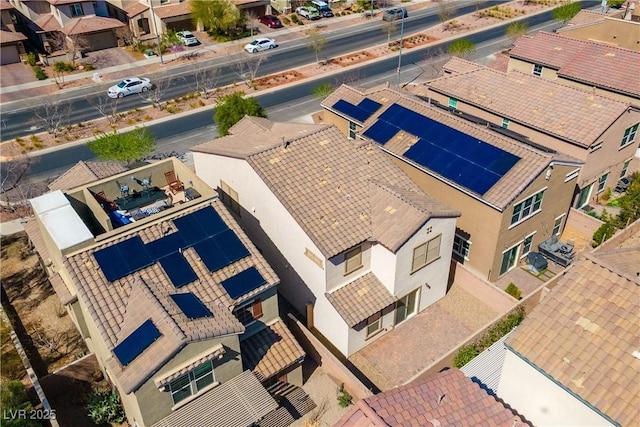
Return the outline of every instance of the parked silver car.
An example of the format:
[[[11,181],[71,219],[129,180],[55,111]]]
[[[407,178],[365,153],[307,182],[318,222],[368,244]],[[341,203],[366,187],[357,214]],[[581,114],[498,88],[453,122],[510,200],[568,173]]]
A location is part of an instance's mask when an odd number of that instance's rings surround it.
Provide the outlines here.
[[[153,86],[148,78],[129,77],[125,79],[116,85],[113,86],[108,89],[108,96],[112,98],[121,98],[131,94],[145,92],[153,88]]]

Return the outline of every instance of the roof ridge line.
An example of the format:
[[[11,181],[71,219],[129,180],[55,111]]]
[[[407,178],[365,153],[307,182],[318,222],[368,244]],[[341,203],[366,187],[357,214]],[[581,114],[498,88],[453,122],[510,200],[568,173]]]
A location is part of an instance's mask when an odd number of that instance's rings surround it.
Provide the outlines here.
[[[392,189],[393,184],[386,184],[374,178],[370,178],[368,179],[372,184],[376,185],[382,189],[400,200],[404,202],[428,216],[429,216],[433,213],[429,211],[425,211],[422,207],[417,206],[414,202],[407,199],[397,192]],[[395,186],[393,187],[403,188],[408,191],[414,191],[400,186]],[[421,193],[427,196],[429,196],[425,193]]]
[[[300,139],[308,137],[329,129],[335,125],[318,125],[323,127],[317,129],[312,132],[301,135],[294,136],[293,138],[287,139],[283,136],[283,142],[273,146],[267,147],[260,151],[255,152],[251,154],[246,157],[248,159],[266,152],[276,149],[284,144],[284,148],[286,148],[292,143]]]

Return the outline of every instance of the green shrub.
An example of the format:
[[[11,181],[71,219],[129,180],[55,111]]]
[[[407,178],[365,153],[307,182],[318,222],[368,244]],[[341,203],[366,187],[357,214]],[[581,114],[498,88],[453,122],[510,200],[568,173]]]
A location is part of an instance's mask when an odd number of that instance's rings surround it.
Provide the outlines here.
[[[478,355],[479,353],[478,349],[475,344],[472,343],[464,346],[460,349],[454,358],[453,364],[456,368],[460,368],[465,365]]]
[[[297,24],[300,25],[304,25],[304,22],[300,21],[298,21]]]
[[[285,17],[282,18],[282,23],[285,25],[289,25],[291,22],[291,20],[285,16]]]
[[[521,299],[521,290],[512,282],[510,283],[509,283],[505,290],[505,292],[517,299]]]
[[[37,79],[40,80],[45,80],[47,77],[46,73],[44,71],[41,67],[36,65],[32,67],[33,70]]]
[[[604,222],[596,231],[593,236],[593,241],[591,246],[596,247],[604,241],[610,238],[616,231],[616,227],[610,222]]]
[[[32,66],[32,67],[36,65],[38,59],[35,53],[31,52],[30,51],[27,55],[27,61],[28,65]]]
[[[353,404],[353,397],[346,391],[344,387],[344,383],[341,383],[338,389],[338,395],[337,397],[338,403],[341,408],[345,408]]]
[[[291,21],[295,23],[297,23],[299,20],[298,16],[296,14],[292,14],[291,17]]]
[[[89,396],[87,406],[87,413],[90,419],[97,424],[110,423],[119,423],[123,422],[125,418],[125,414],[122,408],[119,395],[113,391],[103,391],[101,392],[94,392]]]
[[[71,63],[63,62],[57,62],[55,63],[54,64],[54,69],[58,72],[70,72],[74,71],[75,67]]]

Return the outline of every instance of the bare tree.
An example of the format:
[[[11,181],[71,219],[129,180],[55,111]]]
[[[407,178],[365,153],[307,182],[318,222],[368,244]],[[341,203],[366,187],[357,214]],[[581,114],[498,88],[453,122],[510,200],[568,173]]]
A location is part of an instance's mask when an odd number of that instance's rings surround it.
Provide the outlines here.
[[[441,76],[444,72],[443,67],[446,62],[450,60],[451,56],[446,50],[441,47],[439,48],[430,50],[429,54],[425,56],[424,60],[419,63],[420,68],[424,71],[424,78],[428,79],[432,79]]]
[[[114,98],[106,97],[98,96],[100,97],[88,98],[88,100],[90,105],[99,112],[102,117],[108,120],[109,124],[113,127],[118,120],[119,116],[118,114],[118,110],[120,98]]]
[[[53,31],[46,34],[45,51],[49,54],[58,51],[62,51],[66,50],[67,46],[67,42],[66,35],[59,31]]]
[[[262,62],[265,58],[265,56],[261,55],[250,54],[245,52],[243,52],[238,60],[233,64],[237,75],[239,76],[248,87],[253,87],[253,83],[256,77],[259,68]]]
[[[439,0],[438,3],[438,15],[440,20],[443,24],[447,21],[454,17],[457,8],[454,1],[450,0]]]
[[[40,121],[44,122],[45,127],[49,133],[55,137],[61,134],[65,126],[67,126],[69,122],[69,117],[72,109],[69,101],[53,96],[51,97],[47,97],[39,106],[33,107],[34,114]]]
[[[320,52],[323,50],[327,42],[326,37],[324,37],[317,28],[315,28],[308,31],[307,46],[310,50],[314,51],[316,56],[316,62],[320,65],[319,56]]]
[[[220,68],[216,67],[206,67],[200,62],[196,62],[194,69],[194,82],[196,91],[202,93],[203,98],[208,99],[209,95],[209,92],[216,88],[220,77]]]
[[[250,9],[245,12],[245,17],[248,27],[249,25],[250,33],[251,37],[253,37],[255,29],[256,30],[257,29],[255,25],[257,17],[257,15],[254,11]]]
[[[67,50],[68,56],[71,56],[71,62],[75,67],[75,62],[78,57],[82,58],[82,53],[91,47],[91,43],[87,37],[77,34],[79,35],[73,35],[67,36],[68,41],[67,46]]]
[[[382,30],[388,37],[387,46],[389,47],[391,43],[390,41],[391,37],[391,35],[397,31],[398,27],[396,22],[394,21],[384,21],[382,26]]]
[[[148,91],[138,94],[143,98],[152,103],[152,105],[160,110],[163,110],[162,101],[165,95],[171,84],[172,80],[170,76],[165,76],[165,77],[158,79],[154,84],[152,89]]]
[[[18,186],[32,163],[32,158],[25,155],[24,153],[20,155],[11,157],[10,160],[0,162],[0,191],[4,193],[12,190]],[[15,140],[9,143],[12,146],[10,151],[20,152],[21,150],[18,146],[18,144]]]
[[[129,27],[128,26],[124,26],[115,29],[115,33],[116,37],[120,45],[120,41],[123,45],[130,45],[132,44],[134,40],[134,36]]]

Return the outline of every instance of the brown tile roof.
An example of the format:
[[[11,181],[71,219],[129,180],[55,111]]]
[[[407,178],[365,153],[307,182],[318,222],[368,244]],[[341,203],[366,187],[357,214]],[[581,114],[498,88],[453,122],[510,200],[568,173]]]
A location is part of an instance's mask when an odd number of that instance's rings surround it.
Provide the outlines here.
[[[168,416],[153,425],[153,427],[184,427],[188,426],[207,427],[249,427],[254,425],[267,414],[278,408],[277,404],[258,380],[250,371],[246,371],[224,383],[219,385],[193,401],[186,404],[173,412]]]
[[[305,353],[282,320],[278,319],[260,331],[241,342],[241,351],[244,366],[252,371],[261,382],[299,362],[305,357]]]
[[[7,10],[14,9],[14,6],[11,4],[6,0],[0,0],[0,10]]]
[[[75,35],[91,33],[123,27],[127,25],[117,19],[95,16],[84,16],[79,18],[74,19],[63,28],[64,33],[68,35]]]
[[[556,31],[560,32],[564,30],[569,30],[573,27],[577,25],[591,24],[596,23],[604,22],[606,15],[598,11],[592,10],[582,9],[579,13],[574,16],[571,20],[569,20],[565,26],[558,29]]]
[[[211,274],[192,247],[181,252],[199,279],[176,290],[161,266],[157,263],[110,283],[105,277],[94,257],[94,252],[137,234],[146,243],[164,236],[167,230],[176,230],[175,225],[166,217],[137,230],[133,230],[126,235],[120,235],[117,239],[83,251],[68,258],[66,262],[71,278],[77,286],[78,297],[86,304],[87,309],[108,349],[112,350],[145,321],[150,318],[163,335],[126,367],[122,367],[116,358],[112,357],[107,361],[126,393],[136,389],[183,346],[188,342],[199,341],[223,335],[243,333],[244,328],[232,314],[231,309],[233,305],[277,284],[278,278],[218,199],[178,213],[179,217],[210,205],[214,208],[250,252],[248,256]],[[266,284],[233,301],[219,283],[254,265],[266,280]],[[213,317],[188,319],[168,295],[192,291],[212,313]]]
[[[14,43],[20,41],[26,40],[28,38],[19,32],[15,32],[0,30],[0,44]]]
[[[370,272],[333,291],[325,294],[328,300],[338,312],[348,325],[352,327],[365,320],[372,315],[381,311],[390,305],[395,303],[396,299],[374,274]]]
[[[633,353],[639,350],[638,339],[640,304],[640,279],[626,275],[609,267],[594,254],[586,254],[569,268],[551,291],[506,341],[507,345],[552,379],[620,424],[627,426],[635,425],[640,418],[640,407],[637,402],[640,391],[640,361]]]
[[[472,425],[477,426],[522,427],[527,425],[522,419],[487,393],[458,369],[451,369],[438,373],[430,379],[418,380],[406,385],[360,400],[334,427],[344,427],[361,426],[365,427],[400,426],[432,427],[437,426],[463,426]]]
[[[552,160],[575,161],[574,159],[542,152],[518,141],[513,140],[457,117],[450,113],[429,105],[424,101],[415,97],[386,88],[371,90],[364,94],[342,85],[322,105],[332,105],[339,99],[344,99],[356,105],[365,96],[382,104],[381,108],[365,123],[364,130],[374,123],[377,117],[393,104],[396,103],[418,113],[515,155],[521,158],[508,172],[480,198],[500,209],[505,208],[526,189],[530,182],[543,172]],[[419,139],[405,132],[400,132],[384,145],[384,149],[396,155],[401,156]],[[458,186],[432,171],[428,172],[453,186]]]
[[[185,15],[190,15],[191,11],[189,2],[184,1],[186,2],[174,3],[167,5],[154,7],[154,11],[155,15],[162,19],[180,16]]]
[[[126,8],[125,11],[128,17],[130,18],[134,17],[143,12],[149,9],[149,6],[139,2],[135,2]]]
[[[501,72],[508,72],[509,56],[501,52],[496,54],[494,60],[488,64],[488,67],[494,70]]]
[[[41,17],[34,21],[35,26],[39,27],[42,31],[46,32],[55,31],[61,31],[62,27],[55,17],[50,14]]]
[[[235,145],[229,141],[241,141],[237,136],[220,138],[192,148],[195,151],[242,158],[246,156],[248,162],[325,256],[329,258],[371,238],[378,239],[372,228],[372,201],[368,183],[375,180],[387,186],[401,187],[412,194],[419,194],[425,202],[419,207],[422,211],[422,226],[430,217],[445,216],[451,217],[460,215],[425,194],[396,166],[372,144],[349,141],[336,128],[322,125],[315,127],[313,132],[306,132],[301,136],[285,137],[286,143],[282,143],[282,133],[275,130],[243,136],[248,142]],[[266,141],[277,140],[279,144],[272,146],[265,144],[267,149],[252,154],[257,148],[247,149],[246,144],[253,146],[255,140]],[[408,201],[397,199],[396,205],[409,206]],[[393,246],[397,243],[391,239],[388,246]]]
[[[543,32],[539,32],[534,35],[521,37],[514,43],[509,56],[557,69],[559,76],[584,83],[588,85],[600,87],[631,95],[635,97],[640,97],[640,52],[621,48],[604,43],[570,38],[559,34]]]
[[[602,133],[627,110],[629,104],[601,96],[595,95],[590,91],[563,85],[559,83],[516,71],[506,74],[485,68],[472,72],[445,76],[425,83],[430,89],[473,105],[498,115],[586,147],[596,142]]]
[[[451,73],[462,73],[476,70],[483,67],[483,66],[467,60],[460,58],[456,57],[452,57],[448,62],[443,65],[443,71]]]
[[[59,5],[70,4],[79,2],[79,0],[47,0],[50,4],[58,6]]]
[[[79,162],[50,183],[48,187],[51,191],[60,190],[67,190],[76,187],[123,172],[127,169],[119,163],[115,162],[111,162],[79,161]]]
[[[630,277],[639,277],[640,271],[640,247],[625,247],[627,248],[622,248],[607,250],[599,250],[595,252],[596,255],[603,265],[611,266],[611,268],[627,275]]]

